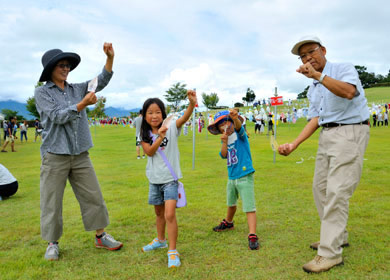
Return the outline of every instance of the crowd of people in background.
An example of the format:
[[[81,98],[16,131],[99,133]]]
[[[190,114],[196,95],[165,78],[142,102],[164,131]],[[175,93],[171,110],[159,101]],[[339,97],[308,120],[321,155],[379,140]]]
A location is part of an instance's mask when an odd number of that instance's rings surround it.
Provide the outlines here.
[[[7,152],[6,147],[10,144],[12,152],[17,152],[14,148],[15,140],[20,138],[20,142],[28,142],[28,135],[29,123],[34,123],[35,135],[34,141],[35,143],[39,137],[40,142],[42,140],[42,136],[43,128],[39,118],[34,121],[30,121],[24,120],[18,122],[17,117],[9,117],[8,120],[4,120],[2,123],[3,131],[3,139],[4,143],[3,143],[1,152]],[[19,137],[18,135],[18,131],[20,131]]]
[[[269,103],[265,99],[255,102],[253,108],[249,109],[245,112],[240,113],[246,120],[254,123],[254,133],[260,135],[264,133],[267,127],[267,135],[274,133],[273,128],[275,122],[294,124],[300,117],[307,118],[307,111],[304,104],[299,105],[295,104],[290,100],[286,103],[288,109],[287,113],[281,112],[275,116],[271,111]],[[28,130],[30,127],[29,123],[34,123],[33,128],[35,131],[34,143],[38,140],[42,142],[42,136],[43,128],[39,119],[35,119],[35,121],[19,120],[15,117],[10,117],[9,119],[2,122],[3,132],[3,140],[1,152],[7,152],[8,144],[11,148],[11,151],[16,152],[15,147],[15,140],[20,139],[20,142],[28,142]],[[370,108],[372,121],[370,123],[370,127],[388,126],[390,104],[378,105],[373,103]],[[119,125],[132,127],[136,128],[135,118],[129,117],[107,117],[103,118],[92,118],[88,119],[89,125],[92,126]],[[212,124],[214,115],[210,114],[205,115],[201,112],[196,114],[195,124],[197,132],[202,133],[202,129],[206,126]],[[183,134],[188,136],[188,129],[192,129],[192,117],[183,126]],[[178,117],[181,115],[177,113]]]
[[[16,121],[14,117],[10,117],[8,122],[3,122],[4,136],[4,144],[3,144],[1,152],[7,152],[6,148],[10,142],[10,144],[12,152],[16,152],[16,151],[14,147],[14,143],[16,136],[16,131],[17,127],[16,125]]]
[[[390,105],[390,104],[385,104],[384,106],[380,105],[373,105],[372,110],[372,125],[373,127],[380,126],[388,126],[388,112]]]

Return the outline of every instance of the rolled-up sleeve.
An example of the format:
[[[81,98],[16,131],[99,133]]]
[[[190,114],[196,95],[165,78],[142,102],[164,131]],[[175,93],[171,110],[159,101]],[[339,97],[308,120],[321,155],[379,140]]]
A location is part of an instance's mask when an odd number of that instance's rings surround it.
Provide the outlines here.
[[[112,78],[114,72],[112,71],[111,73],[106,70],[105,67],[103,67],[102,72],[97,76],[98,80],[98,84],[96,89],[95,92],[98,92],[104,89]],[[75,88],[76,93],[77,92],[83,93],[81,97],[84,97],[88,92],[88,85],[91,80],[92,82],[92,79],[82,83],[76,83],[71,85]]]
[[[113,70],[111,73],[106,70],[104,66],[102,71],[98,76],[98,85],[96,91],[96,92],[100,91],[105,88],[111,79],[113,75]]]

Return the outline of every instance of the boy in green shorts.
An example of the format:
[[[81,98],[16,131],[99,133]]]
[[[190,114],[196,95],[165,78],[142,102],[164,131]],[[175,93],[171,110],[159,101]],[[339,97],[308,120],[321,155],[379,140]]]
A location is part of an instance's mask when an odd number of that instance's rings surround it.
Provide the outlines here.
[[[249,231],[248,239],[249,245],[249,249],[254,250],[259,250],[259,245],[258,238],[256,234],[256,212],[254,192],[254,185],[253,174],[255,171],[253,167],[248,139],[246,132],[242,125],[243,119],[236,110],[222,111],[217,113],[214,118],[214,123],[208,126],[209,132],[215,135],[222,134],[221,138],[222,144],[220,155],[223,159],[227,159],[228,176],[229,178],[227,185],[227,217],[217,226],[212,229],[217,232],[234,229],[233,218],[235,214],[237,206],[236,205],[238,197],[241,196],[243,205],[243,210],[247,216]]]

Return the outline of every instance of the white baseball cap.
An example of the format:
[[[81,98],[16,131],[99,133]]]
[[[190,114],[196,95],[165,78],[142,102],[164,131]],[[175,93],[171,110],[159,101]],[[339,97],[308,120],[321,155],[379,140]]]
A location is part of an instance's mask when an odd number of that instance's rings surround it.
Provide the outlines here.
[[[303,45],[309,43],[317,43],[322,46],[322,44],[321,40],[317,37],[313,35],[307,35],[303,37],[302,37],[294,46],[291,51],[294,55],[298,55],[299,57],[299,48]]]

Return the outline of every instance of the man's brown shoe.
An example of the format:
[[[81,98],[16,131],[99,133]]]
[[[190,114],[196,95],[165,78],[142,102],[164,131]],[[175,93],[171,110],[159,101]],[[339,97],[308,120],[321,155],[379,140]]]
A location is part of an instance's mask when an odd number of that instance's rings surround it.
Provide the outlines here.
[[[337,258],[331,259],[327,258],[317,255],[313,260],[303,266],[303,270],[306,272],[311,273],[318,273],[329,270],[330,269],[335,266],[344,264],[341,256]]]
[[[310,245],[310,248],[314,250],[318,250],[319,244],[320,246],[320,241],[313,243]],[[348,242],[346,242],[341,245],[342,248],[347,247],[349,247],[350,246]]]

